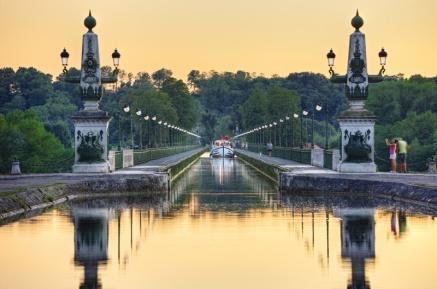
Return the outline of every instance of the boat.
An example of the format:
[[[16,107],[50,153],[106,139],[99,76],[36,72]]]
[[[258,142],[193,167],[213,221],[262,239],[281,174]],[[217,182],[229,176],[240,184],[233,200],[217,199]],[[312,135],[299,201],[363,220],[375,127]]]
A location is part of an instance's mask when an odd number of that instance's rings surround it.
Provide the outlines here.
[[[210,154],[211,157],[220,158],[233,158],[234,156],[234,151],[228,138],[224,136],[224,138],[217,140],[214,141]]]

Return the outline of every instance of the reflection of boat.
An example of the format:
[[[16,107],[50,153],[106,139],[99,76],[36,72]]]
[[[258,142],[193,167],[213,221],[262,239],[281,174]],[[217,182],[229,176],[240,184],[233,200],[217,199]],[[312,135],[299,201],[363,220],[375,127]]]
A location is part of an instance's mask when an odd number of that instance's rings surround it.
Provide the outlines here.
[[[228,139],[226,138],[222,138],[224,139],[216,140],[214,143],[211,151],[210,154],[211,157],[216,157],[233,158],[234,156],[234,151]]]

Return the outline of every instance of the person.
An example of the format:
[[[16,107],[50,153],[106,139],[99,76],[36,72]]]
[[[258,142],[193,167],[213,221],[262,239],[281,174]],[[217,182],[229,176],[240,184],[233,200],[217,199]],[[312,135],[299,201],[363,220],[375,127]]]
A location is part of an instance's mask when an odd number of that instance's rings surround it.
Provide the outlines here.
[[[396,173],[396,160],[397,154],[396,156],[397,146],[394,139],[391,139],[389,142],[388,139],[385,139],[386,145],[388,146],[389,150],[389,157],[391,165],[391,171],[392,173]]]
[[[271,158],[272,155],[273,145],[271,141],[269,141],[266,146],[268,154]]]
[[[407,173],[407,149],[408,145],[406,141],[401,138],[399,138],[395,140],[397,147],[398,158],[399,164],[399,171],[402,173]]]

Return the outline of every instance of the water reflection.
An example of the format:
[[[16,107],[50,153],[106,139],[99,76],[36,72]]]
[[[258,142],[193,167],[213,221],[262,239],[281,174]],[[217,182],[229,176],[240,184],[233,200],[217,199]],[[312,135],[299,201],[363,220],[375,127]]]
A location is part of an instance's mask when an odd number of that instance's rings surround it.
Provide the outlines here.
[[[0,279],[0,288],[150,288],[158,289],[171,288],[185,289],[208,288],[251,288],[255,289],[274,288],[343,288],[360,289],[371,288],[398,289],[417,288],[432,289],[437,280],[433,267],[437,254],[435,247],[437,240],[437,224],[432,216],[436,213],[392,202],[358,197],[293,195],[280,196],[273,184],[237,160],[216,160],[202,159],[173,184],[170,194],[152,200],[139,195],[119,198],[100,198],[78,201],[36,217],[16,222],[0,227],[0,272],[4,273]],[[420,261],[417,265],[409,266],[413,257]],[[29,278],[19,278],[24,271]],[[416,286],[419,279],[422,286]]]
[[[351,266],[352,276],[348,283],[347,289],[370,289],[370,285],[366,278],[366,273],[365,266],[366,260],[373,260],[375,257],[375,232],[374,209],[340,209],[334,211],[334,215],[338,216],[341,220],[341,255],[343,259],[350,260]]]
[[[101,284],[98,277],[98,264],[105,264],[108,259],[107,253],[108,245],[108,227],[109,209],[72,209],[72,215],[74,226],[74,260],[76,265],[84,267],[84,276],[83,281],[78,288],[83,289],[93,289],[102,288]]]

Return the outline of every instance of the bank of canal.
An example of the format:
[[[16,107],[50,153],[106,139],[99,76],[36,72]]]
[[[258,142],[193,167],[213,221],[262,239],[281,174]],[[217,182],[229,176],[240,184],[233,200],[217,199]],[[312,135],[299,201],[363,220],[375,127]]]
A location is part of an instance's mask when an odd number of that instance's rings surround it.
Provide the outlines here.
[[[203,147],[192,151],[186,152],[160,159],[141,165],[136,166],[108,174],[48,174],[13,176],[0,176],[0,220],[18,216],[60,204],[64,202],[78,198],[84,198],[109,195],[115,196],[121,194],[140,194],[151,197],[165,194],[169,191],[171,181],[188,168],[206,151]]]
[[[156,289],[172,288],[185,289],[215,288],[259,289],[336,288],[433,289],[437,281],[433,265],[436,259],[437,225],[435,213],[424,208],[377,198],[317,194],[310,197],[306,194],[279,194],[275,183],[237,159],[233,160],[201,158],[173,183],[171,192],[152,199],[141,195],[102,197],[72,200],[36,216],[23,219],[0,226],[0,269],[2,273],[0,288],[26,289],[31,288],[92,288],[137,289],[146,287]],[[22,278],[22,272],[26,272],[28,278]]]
[[[280,190],[284,193],[319,193],[324,194],[343,193],[353,195],[361,194],[371,197],[378,197],[416,204],[437,209],[437,179],[435,175],[425,174],[403,174],[381,173],[341,173],[309,165],[302,164],[287,160],[260,155],[253,152],[238,150],[237,154],[239,158],[262,172],[273,180],[277,181]]]

